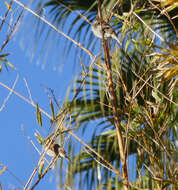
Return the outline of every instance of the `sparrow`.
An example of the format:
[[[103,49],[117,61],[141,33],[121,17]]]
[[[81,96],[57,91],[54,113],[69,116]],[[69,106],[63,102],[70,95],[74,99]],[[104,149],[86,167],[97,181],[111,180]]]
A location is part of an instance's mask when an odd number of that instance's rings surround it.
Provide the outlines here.
[[[114,30],[111,25],[106,22],[103,20],[101,21],[97,18],[93,24],[92,25],[92,30],[94,35],[99,38],[102,38],[102,29],[103,27],[104,37],[105,40],[114,39],[121,45],[121,43],[117,36],[116,32]]]
[[[68,159],[70,162],[70,158],[67,156],[66,152],[62,146],[61,146],[53,140],[52,141],[48,149],[47,150],[48,145],[44,145],[46,146],[45,148],[46,154],[54,158],[55,157],[59,157]]]
[[[42,145],[44,150],[45,150],[46,154],[54,158],[57,157],[65,158],[69,160],[71,162],[70,158],[67,155],[63,147],[61,146],[49,137],[48,137],[44,139],[42,137],[38,131],[36,131],[35,134],[35,136],[40,144]],[[50,144],[49,148],[48,149],[49,142]]]

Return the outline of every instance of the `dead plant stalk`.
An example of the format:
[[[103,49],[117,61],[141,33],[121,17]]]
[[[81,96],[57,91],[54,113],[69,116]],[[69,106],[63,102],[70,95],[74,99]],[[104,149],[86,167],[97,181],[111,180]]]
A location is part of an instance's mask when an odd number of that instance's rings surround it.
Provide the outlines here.
[[[116,129],[117,136],[118,142],[118,147],[119,149],[122,167],[122,176],[124,187],[125,190],[129,190],[130,189],[128,173],[127,166],[126,158],[127,159],[124,149],[123,140],[121,129],[120,120],[118,116],[117,105],[117,101],[113,83],[112,76],[112,69],[110,60],[109,51],[107,40],[104,39],[104,34],[103,27],[102,29],[102,42],[104,53],[104,58],[106,66],[108,79],[108,83],[111,96],[111,101],[113,109],[114,121],[114,122]],[[98,16],[100,20],[102,20],[102,16],[100,0],[98,0]],[[102,27],[102,25],[100,26]]]

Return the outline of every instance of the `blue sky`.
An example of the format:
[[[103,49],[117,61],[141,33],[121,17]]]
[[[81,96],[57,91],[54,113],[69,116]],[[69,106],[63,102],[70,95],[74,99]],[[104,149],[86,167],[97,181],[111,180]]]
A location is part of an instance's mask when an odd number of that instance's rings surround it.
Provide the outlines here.
[[[28,84],[34,102],[39,104],[46,112],[50,113],[49,98],[43,86],[53,89],[56,97],[61,103],[65,96],[68,86],[71,84],[74,77],[78,71],[78,65],[74,66],[71,61],[75,53],[71,52],[68,60],[62,56],[64,39],[61,37],[59,46],[54,46],[51,44],[51,50],[45,50],[41,51],[41,48],[44,47],[44,39],[39,40],[37,48],[34,50],[35,44],[34,33],[36,29],[34,25],[35,20],[33,15],[29,13],[26,13],[18,28],[16,33],[1,53],[10,53],[8,59],[16,69],[15,71],[11,67],[7,72],[4,66],[0,75],[0,81],[10,87],[12,86],[17,76],[18,76],[18,80],[14,90],[18,92],[28,99],[29,99],[28,91],[24,81],[24,77]],[[36,144],[39,144],[35,141],[34,134],[36,128],[43,132],[43,136],[47,135],[50,124],[49,119],[43,116],[43,121],[44,129],[40,129],[36,120],[36,111],[32,106],[13,94],[12,94],[5,105],[4,109],[0,113],[0,119],[1,123],[0,132],[0,163],[5,166],[22,181],[25,183],[31,174],[39,158],[39,156],[30,143],[24,136],[21,127],[24,126],[25,132]],[[15,178],[6,171],[0,176],[0,182],[2,185],[3,190],[14,189],[21,186]],[[41,182],[37,189],[56,189],[55,171],[50,171],[45,178]],[[9,91],[0,85],[0,106],[2,106],[3,102],[9,93]],[[0,46],[5,39],[8,28],[8,25],[4,24],[3,28],[0,32]],[[3,1],[0,1],[0,16],[3,17],[7,9]],[[10,13],[6,21],[10,20]],[[60,35],[53,31],[57,37]],[[47,41],[46,48],[50,46]],[[15,8],[15,2],[13,8],[13,11]]]

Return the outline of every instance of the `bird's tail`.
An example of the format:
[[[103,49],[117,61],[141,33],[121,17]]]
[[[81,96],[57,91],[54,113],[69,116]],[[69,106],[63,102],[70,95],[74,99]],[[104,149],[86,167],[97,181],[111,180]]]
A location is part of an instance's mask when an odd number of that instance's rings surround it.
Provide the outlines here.
[[[122,45],[120,41],[116,35],[115,34],[111,36],[113,37],[111,38],[115,39],[120,46]]]

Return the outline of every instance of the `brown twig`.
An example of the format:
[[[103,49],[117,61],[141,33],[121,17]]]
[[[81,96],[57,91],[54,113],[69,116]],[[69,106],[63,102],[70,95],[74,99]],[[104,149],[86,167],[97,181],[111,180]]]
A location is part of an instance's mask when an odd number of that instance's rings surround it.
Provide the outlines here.
[[[46,175],[53,163],[55,163],[57,161],[58,157],[56,156],[55,158],[51,160],[51,161],[43,173],[38,179],[35,183],[30,189],[30,190],[34,190],[34,188],[38,185],[42,178]]]
[[[150,4],[155,8],[159,10],[161,14],[164,14],[170,22],[173,28],[176,33],[177,38],[178,36],[178,31],[172,20],[169,15],[167,11],[165,10],[167,9],[162,10],[158,7],[160,6],[155,5],[152,1],[149,0]]]
[[[17,19],[14,25],[11,29],[10,33],[7,35],[6,39],[0,49],[0,52],[2,52],[2,51],[9,41],[11,36],[15,30],[16,27],[22,15],[23,11],[24,10],[22,10]]]
[[[8,10],[7,10],[3,19],[0,26],[0,31],[2,28],[3,24],[4,24],[8,14],[12,6],[13,1],[11,0],[11,2],[9,4]]]
[[[118,116],[119,115],[117,109],[117,100],[115,92],[114,87],[112,76],[112,69],[110,59],[109,50],[107,40],[104,39],[104,33],[101,22],[102,33],[103,45],[104,53],[104,57],[106,65],[108,78],[109,88],[111,95],[111,100],[113,108],[114,120],[114,124],[115,124],[118,141],[118,147],[119,149],[122,167],[122,176],[124,187],[125,190],[126,190],[130,189],[129,180],[127,166],[126,158],[127,159],[126,155],[124,152],[123,138],[122,136],[120,120]],[[100,0],[98,0],[98,17],[100,21],[102,21],[102,16],[101,5]]]
[[[175,102],[165,95],[155,87],[154,86],[150,84],[136,73],[133,69],[132,72],[132,73],[142,81],[147,83],[146,84],[152,88],[153,89],[157,91],[155,92],[157,92],[161,95],[167,100],[177,106],[178,106],[178,103]]]

